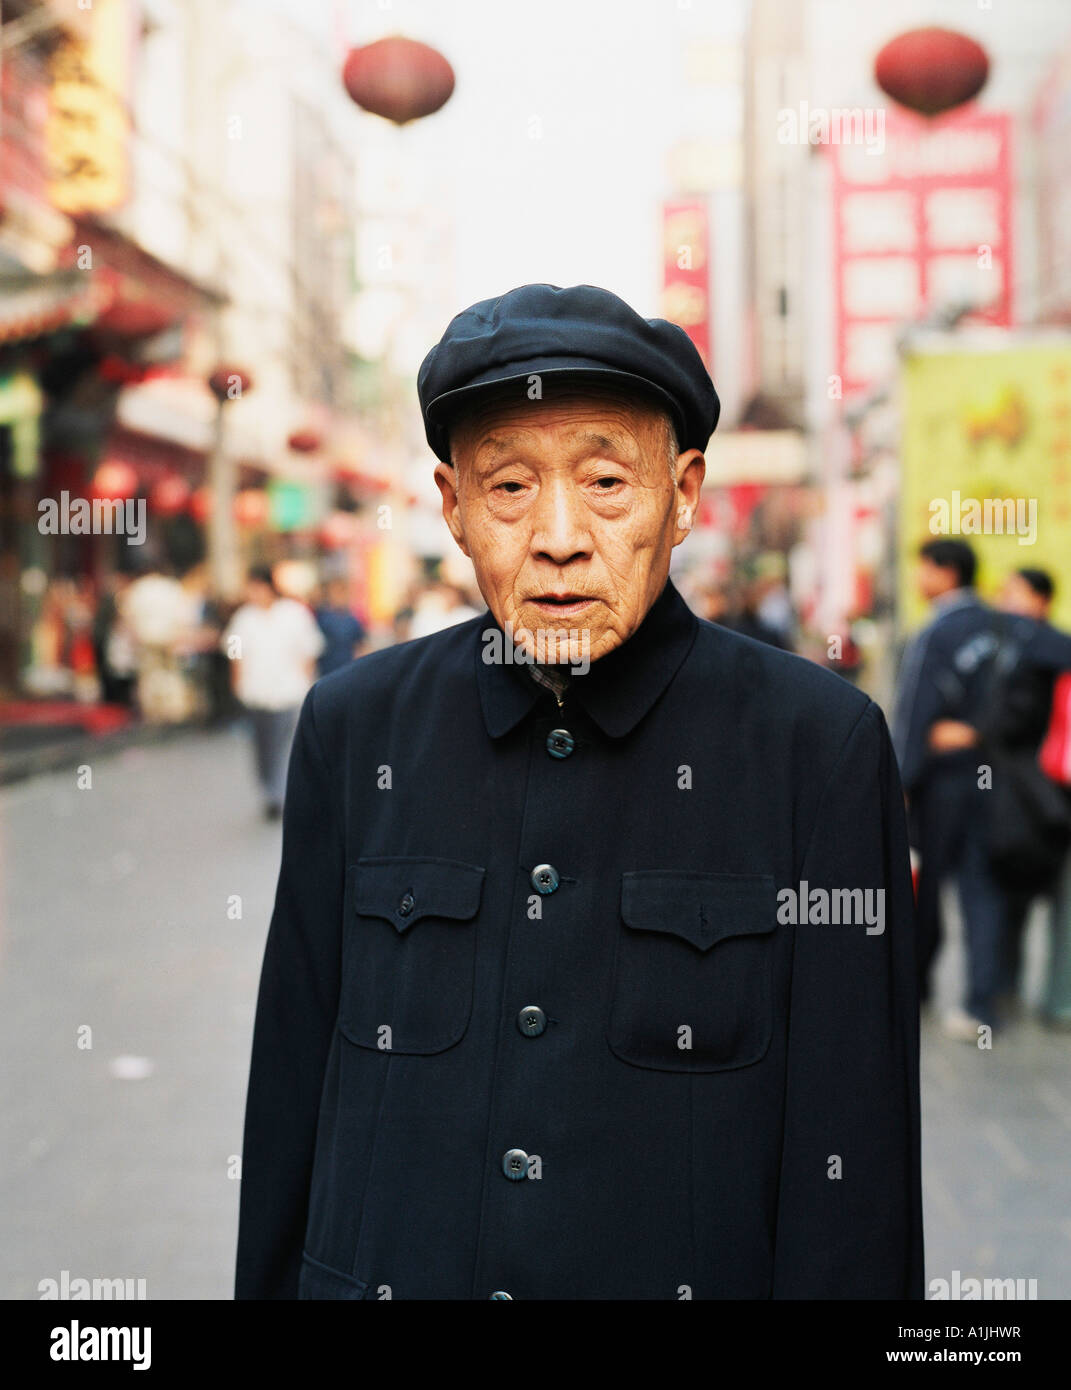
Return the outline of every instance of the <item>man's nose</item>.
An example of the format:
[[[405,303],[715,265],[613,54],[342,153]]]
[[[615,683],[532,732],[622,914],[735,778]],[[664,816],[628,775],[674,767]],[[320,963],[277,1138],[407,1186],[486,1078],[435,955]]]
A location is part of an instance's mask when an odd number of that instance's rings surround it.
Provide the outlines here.
[[[534,552],[548,557],[557,563],[563,563],[577,555],[588,553],[591,547],[591,536],[587,511],[578,488],[572,480],[558,477],[550,479],[541,485],[536,502],[531,545]]]

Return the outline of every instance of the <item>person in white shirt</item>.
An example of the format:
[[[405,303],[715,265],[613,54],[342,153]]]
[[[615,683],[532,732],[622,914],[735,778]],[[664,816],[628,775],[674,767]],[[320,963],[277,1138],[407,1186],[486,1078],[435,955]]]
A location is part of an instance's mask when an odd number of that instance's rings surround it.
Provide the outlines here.
[[[315,676],[315,664],[325,640],[309,608],[279,594],[269,567],[254,567],[248,575],[245,603],[235,612],[221,642],[232,663],[232,688],[250,715],[258,778],[265,797],[265,816],[276,820],[282,812],[290,747],[303,700]]]

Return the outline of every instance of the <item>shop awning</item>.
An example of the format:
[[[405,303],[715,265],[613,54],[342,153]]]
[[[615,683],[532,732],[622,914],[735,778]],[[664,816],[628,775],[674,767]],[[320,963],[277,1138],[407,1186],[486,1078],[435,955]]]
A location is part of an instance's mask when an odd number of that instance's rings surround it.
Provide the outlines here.
[[[0,344],[31,340],[69,326],[85,326],[94,322],[113,300],[113,289],[81,271],[61,271],[46,276],[11,279],[0,278]]]

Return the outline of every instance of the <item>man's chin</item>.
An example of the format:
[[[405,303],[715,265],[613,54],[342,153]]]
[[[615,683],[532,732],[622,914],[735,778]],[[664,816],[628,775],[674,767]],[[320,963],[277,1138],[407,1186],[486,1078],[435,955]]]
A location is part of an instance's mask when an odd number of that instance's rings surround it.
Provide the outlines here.
[[[621,644],[618,635],[601,622],[592,619],[605,619],[605,606],[597,599],[584,604],[581,612],[555,611],[550,606],[528,603],[519,608],[513,626],[514,640],[527,649],[531,659],[543,664],[587,664]]]

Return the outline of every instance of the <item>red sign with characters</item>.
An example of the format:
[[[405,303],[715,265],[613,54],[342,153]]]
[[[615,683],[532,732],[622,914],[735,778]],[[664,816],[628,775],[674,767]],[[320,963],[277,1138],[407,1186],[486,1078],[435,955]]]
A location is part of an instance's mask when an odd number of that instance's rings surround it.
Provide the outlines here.
[[[970,306],[962,321],[1010,326],[1012,319],[1011,121],[1006,113],[972,110],[928,120],[889,110],[882,140],[828,145],[833,174],[832,191],[837,374],[845,397],[870,389],[896,371],[896,333],[937,309]]]

